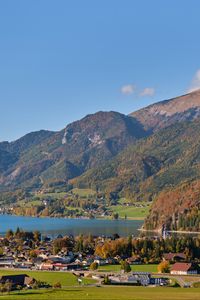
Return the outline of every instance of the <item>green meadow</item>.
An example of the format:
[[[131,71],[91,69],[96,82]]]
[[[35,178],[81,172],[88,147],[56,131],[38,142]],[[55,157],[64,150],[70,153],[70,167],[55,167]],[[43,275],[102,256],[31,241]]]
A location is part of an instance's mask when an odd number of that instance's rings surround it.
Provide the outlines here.
[[[90,189],[83,189],[75,188],[71,190],[72,193],[78,195],[80,196],[78,197],[86,197],[95,196],[96,194],[96,192],[94,190]]]
[[[159,287],[155,288],[143,287],[116,287],[105,286],[103,287],[84,287],[70,288],[58,290],[51,289],[47,290],[30,290],[18,292],[13,292],[9,295],[1,295],[0,299],[23,300],[22,299],[28,300],[31,299],[51,299],[58,300],[56,299],[84,300],[88,299],[95,300],[152,300],[199,300],[200,288],[192,288],[188,289],[178,288],[173,288]]]
[[[142,220],[146,219],[145,218],[148,214],[150,208],[147,204],[143,206],[145,207],[127,206],[121,205],[111,206],[110,209],[111,209],[113,213],[118,213],[120,218],[124,218],[126,217],[129,219]]]
[[[143,265],[131,265],[131,267],[132,271],[139,272],[152,272],[156,273],[157,271],[157,264],[145,264]],[[119,265],[106,265],[104,266],[100,266],[98,269],[99,271],[104,272],[116,272],[120,271],[121,266]]]
[[[75,277],[72,273],[64,272],[57,272],[37,271],[29,271],[23,270],[18,271],[6,270],[0,270],[0,276],[6,275],[25,274],[26,274],[36,279],[37,280],[42,281],[48,283],[52,285],[56,283],[56,282],[60,282],[63,287],[71,286],[75,286],[78,285],[76,275]],[[83,284],[88,285],[86,284],[91,284],[97,282],[92,279],[88,278],[84,278],[83,280]]]

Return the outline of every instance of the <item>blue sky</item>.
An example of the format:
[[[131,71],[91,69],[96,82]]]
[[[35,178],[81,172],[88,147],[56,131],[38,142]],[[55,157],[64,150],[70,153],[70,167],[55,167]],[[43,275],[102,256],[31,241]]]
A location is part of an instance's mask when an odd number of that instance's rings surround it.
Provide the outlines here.
[[[0,140],[13,140],[29,132],[41,129],[58,130],[65,127],[69,123],[91,113],[101,110],[112,110],[128,113],[154,102],[182,94],[191,89],[200,87],[200,20],[199,16],[200,6],[200,0],[171,0],[165,1],[155,0],[34,0],[0,0],[0,102],[1,106],[0,127]]]

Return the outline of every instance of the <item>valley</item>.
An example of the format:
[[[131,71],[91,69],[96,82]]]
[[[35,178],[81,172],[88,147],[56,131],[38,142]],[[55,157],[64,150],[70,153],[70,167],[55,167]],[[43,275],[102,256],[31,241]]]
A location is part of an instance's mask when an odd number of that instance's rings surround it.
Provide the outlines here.
[[[0,300],[58,299],[81,300],[200,300],[200,66],[199,61],[200,1],[162,1],[156,0],[96,1],[92,0],[80,1],[53,0],[33,1],[0,1],[1,44],[0,53],[0,224]]]
[[[0,192],[1,212],[18,215],[48,217],[128,219],[144,220],[143,229],[154,230],[159,230],[164,226],[169,230],[199,231],[199,219],[200,147],[200,115],[200,92],[198,90],[189,94],[156,103],[127,116],[117,112],[99,112],[85,117],[66,126],[63,130],[56,132],[42,130],[28,134],[15,142],[0,142]]]

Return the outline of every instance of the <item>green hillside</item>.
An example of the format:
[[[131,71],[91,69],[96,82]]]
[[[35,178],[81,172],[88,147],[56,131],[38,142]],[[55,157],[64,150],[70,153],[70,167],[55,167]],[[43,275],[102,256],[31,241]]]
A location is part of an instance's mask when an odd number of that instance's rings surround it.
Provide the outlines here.
[[[125,197],[142,200],[152,200],[161,190],[175,186],[186,180],[191,180],[200,178],[200,171],[199,167],[200,159],[200,118],[198,120],[191,122],[180,123],[169,127],[147,138],[137,142],[135,145],[128,148],[111,161],[98,168],[90,170],[71,182],[78,187],[89,187],[93,189],[99,188],[100,190],[104,190],[108,193],[112,192],[116,192]]]
[[[147,135],[142,126],[132,117],[115,112],[97,112],[99,113],[87,116],[79,121],[74,122],[70,124],[64,129],[58,132],[41,131],[28,134],[16,141],[11,143],[6,142],[0,143],[0,190],[3,191],[15,190],[20,188],[25,189],[37,189],[43,187],[66,185],[68,180],[77,176],[89,169],[100,165],[104,162],[114,157],[128,145]]]

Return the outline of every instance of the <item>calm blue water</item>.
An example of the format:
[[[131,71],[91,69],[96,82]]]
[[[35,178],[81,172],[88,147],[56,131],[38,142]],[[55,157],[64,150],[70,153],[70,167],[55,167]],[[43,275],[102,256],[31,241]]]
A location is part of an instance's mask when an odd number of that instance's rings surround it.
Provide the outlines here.
[[[72,234],[73,235],[85,234],[100,235],[104,235],[108,236],[116,233],[122,236],[126,236],[131,235],[138,236],[139,232],[138,230],[142,225],[144,221],[128,220],[98,220],[94,219],[90,220],[86,219],[73,219],[51,218],[44,218],[28,217],[20,216],[4,215],[0,215],[0,234],[5,234],[8,229],[12,229],[14,232],[18,226],[25,231],[30,231],[39,230],[43,234],[48,235],[55,236],[59,234],[66,235]]]

